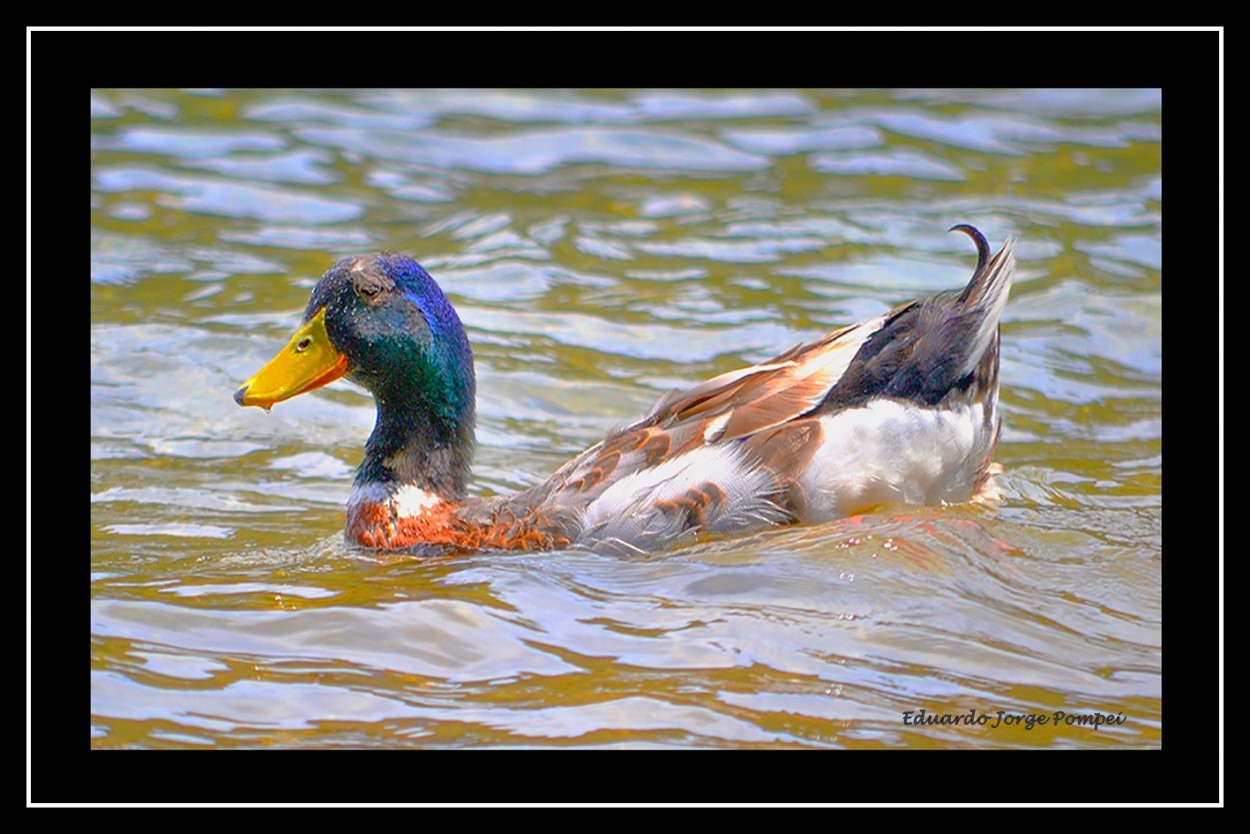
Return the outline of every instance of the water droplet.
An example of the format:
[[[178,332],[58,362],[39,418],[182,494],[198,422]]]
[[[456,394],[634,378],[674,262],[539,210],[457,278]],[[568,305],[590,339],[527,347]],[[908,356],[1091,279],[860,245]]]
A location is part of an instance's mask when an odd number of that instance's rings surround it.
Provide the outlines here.
[[[264,406],[263,409],[266,414],[270,414],[272,411],[272,406]]]

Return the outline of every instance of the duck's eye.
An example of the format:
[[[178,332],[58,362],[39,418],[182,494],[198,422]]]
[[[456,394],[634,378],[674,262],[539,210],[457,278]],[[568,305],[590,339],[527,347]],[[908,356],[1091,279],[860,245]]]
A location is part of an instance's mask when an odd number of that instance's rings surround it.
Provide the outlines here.
[[[295,352],[299,353],[303,352],[309,348],[312,342],[312,338],[309,336],[305,336],[298,341],[295,347]]]

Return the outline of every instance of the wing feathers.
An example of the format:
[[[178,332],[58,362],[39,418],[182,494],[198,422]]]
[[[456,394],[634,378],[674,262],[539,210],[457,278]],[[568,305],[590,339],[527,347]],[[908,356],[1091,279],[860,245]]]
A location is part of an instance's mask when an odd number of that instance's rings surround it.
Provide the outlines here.
[[[560,469],[550,480],[515,497],[508,504],[548,515],[563,530],[580,518],[575,544],[617,542],[631,549],[657,549],[699,531],[724,532],[805,517],[805,506],[821,495],[805,493],[814,457],[826,444],[823,417],[881,398],[932,407],[958,400],[983,404],[985,432],[997,433],[999,319],[1005,306],[1015,268],[1014,243],[1010,239],[992,259],[980,233],[970,234],[978,246],[978,266],[966,287],[898,307],[872,319],[834,331],[812,343],[800,343],[764,363],[724,373],[689,388],[665,393],[643,419],[614,433]]]

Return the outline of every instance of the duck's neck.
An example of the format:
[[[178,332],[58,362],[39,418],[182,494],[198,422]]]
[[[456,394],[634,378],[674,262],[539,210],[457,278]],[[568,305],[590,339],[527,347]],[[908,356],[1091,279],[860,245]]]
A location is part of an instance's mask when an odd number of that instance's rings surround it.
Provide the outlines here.
[[[366,444],[365,455],[355,479],[357,488],[377,484],[396,488],[412,486],[447,500],[458,500],[464,498],[470,469],[474,439],[472,406],[466,415],[454,420],[443,420],[421,408],[392,406],[379,400],[377,422]]]
[[[356,476],[353,492],[348,502],[346,535],[353,544],[386,549],[402,548],[433,540],[431,520],[445,517],[465,495],[473,445],[473,418],[471,397],[465,419],[450,422],[434,419],[430,410],[419,408],[395,408],[379,396],[377,424],[367,443],[365,456]]]
[[[413,338],[374,337],[374,359],[358,363],[348,376],[372,392],[377,406],[377,422],[366,444],[365,455],[355,477],[356,486],[414,487],[449,501],[465,497],[474,444],[475,400],[475,376],[471,348],[455,313],[447,306],[450,319],[433,332],[437,339],[431,342]]]

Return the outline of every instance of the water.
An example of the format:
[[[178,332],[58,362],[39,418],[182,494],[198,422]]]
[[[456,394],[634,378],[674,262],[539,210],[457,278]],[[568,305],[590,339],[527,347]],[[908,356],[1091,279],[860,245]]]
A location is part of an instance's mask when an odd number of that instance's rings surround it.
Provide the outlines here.
[[[92,98],[92,738],[94,748],[285,746],[1159,747],[1161,736],[1161,105],[1158,91],[97,91]],[[981,227],[996,248],[1009,233],[1019,237],[1017,281],[1003,321],[1003,502],[999,507],[891,508],[859,518],[726,540],[640,559],[571,552],[410,560],[351,552],[342,544],[343,504],[374,415],[370,397],[344,381],[264,412],[236,407],[231,394],[291,336],[315,279],[338,257],[383,249],[411,253],[437,277],[464,319],[477,356],[479,415],[474,491],[500,493],[538,483],[568,458],[644,412],[665,389],[739,367],[922,294],[963,285],[976,259],[966,237],[944,233],[961,221]],[[1054,723],[1054,714],[1119,716],[1113,725]],[[989,719],[987,723],[916,723],[924,715]],[[1029,729],[1012,718],[1045,715]]]

